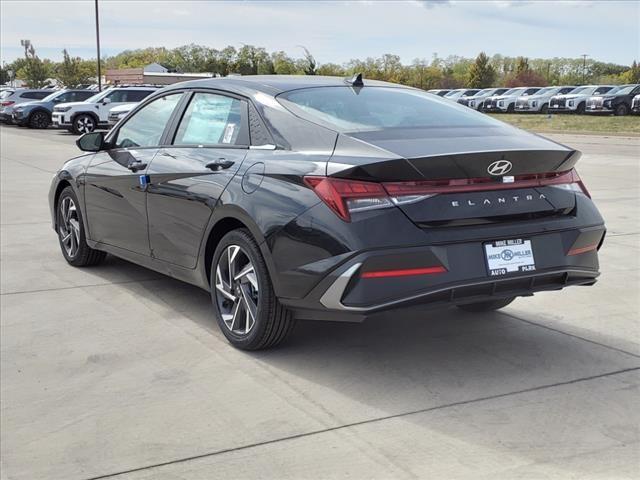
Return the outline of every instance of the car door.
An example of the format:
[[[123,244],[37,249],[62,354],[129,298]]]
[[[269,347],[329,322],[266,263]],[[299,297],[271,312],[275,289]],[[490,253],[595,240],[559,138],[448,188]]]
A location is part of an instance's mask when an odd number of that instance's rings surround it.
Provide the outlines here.
[[[200,244],[210,217],[221,194],[240,166],[246,156],[249,140],[246,101],[228,94],[200,91],[193,93],[181,119],[176,118],[173,136],[169,145],[162,147],[152,162],[148,172],[149,180],[147,203],[149,223],[149,237],[153,257],[184,267],[192,268],[196,266]]]
[[[160,143],[174,111],[184,94],[183,91],[162,96],[153,100],[138,111],[120,127],[106,138],[114,146],[110,149],[96,154],[91,161],[85,175],[85,208],[89,230],[89,239],[148,256],[150,252],[149,247],[146,202],[146,176],[149,165],[158,151]]]

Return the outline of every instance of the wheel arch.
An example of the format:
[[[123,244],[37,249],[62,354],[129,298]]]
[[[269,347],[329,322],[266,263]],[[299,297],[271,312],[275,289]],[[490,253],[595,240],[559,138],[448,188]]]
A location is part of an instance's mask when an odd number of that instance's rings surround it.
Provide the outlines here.
[[[99,116],[94,112],[90,111],[80,111],[75,113],[74,113],[71,118],[71,123],[73,124],[78,116],[83,115],[87,115],[93,117],[96,122],[96,128],[100,122]]]
[[[265,237],[257,225],[245,211],[236,206],[230,206],[226,207],[218,207],[212,216],[202,242],[200,257],[201,270],[204,285],[210,285],[211,273],[211,265],[215,250],[221,239],[228,233],[233,230],[243,228],[249,231],[256,241],[264,258],[273,287],[277,295],[279,291],[279,283],[271,253],[265,241]]]
[[[50,113],[47,109],[40,107],[38,108],[34,108],[29,114],[27,121],[30,122],[32,117],[35,113],[40,113],[38,112],[45,113],[48,117],[51,122],[51,111]]]

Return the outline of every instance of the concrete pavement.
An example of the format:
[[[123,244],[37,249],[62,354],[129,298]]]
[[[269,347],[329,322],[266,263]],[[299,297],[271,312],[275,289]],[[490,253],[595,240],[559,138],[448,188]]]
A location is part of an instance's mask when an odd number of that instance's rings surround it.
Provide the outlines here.
[[[279,350],[248,354],[229,347],[213,320],[206,292],[114,258],[97,268],[75,269],[65,264],[50,225],[46,196],[51,176],[66,158],[77,154],[73,136],[54,130],[40,131],[6,127],[0,128],[1,224],[1,479],[65,479],[396,478],[637,478],[639,472],[640,266],[640,140],[617,137],[552,136],[585,152],[578,169],[607,220],[609,235],[601,252],[602,278],[596,286],[542,294],[515,302],[500,313],[473,315],[452,309],[377,318],[361,325],[300,322],[289,341]]]

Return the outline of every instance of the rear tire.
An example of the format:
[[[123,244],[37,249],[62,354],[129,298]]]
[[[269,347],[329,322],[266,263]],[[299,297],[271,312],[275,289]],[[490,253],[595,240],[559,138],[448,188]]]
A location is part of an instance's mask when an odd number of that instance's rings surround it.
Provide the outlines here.
[[[277,346],[289,335],[295,323],[292,313],[285,307],[281,305],[275,294],[266,264],[258,246],[248,230],[239,228],[228,233],[221,239],[214,253],[211,268],[211,293],[213,306],[219,326],[226,338],[234,347],[244,350],[260,350]]]
[[[67,262],[72,265],[78,267],[82,267],[96,265],[102,262],[106,256],[105,252],[90,248],[86,242],[82,213],[80,208],[80,204],[72,187],[68,186],[62,192],[59,197],[56,207],[56,228],[62,253]]]
[[[468,312],[478,313],[494,311],[505,307],[514,301],[516,297],[508,297],[510,298],[499,299],[473,303],[463,304],[457,305],[459,308]]]
[[[30,115],[28,122],[28,127],[35,129],[46,129],[50,125],[51,121],[50,115],[43,111],[36,111]]]

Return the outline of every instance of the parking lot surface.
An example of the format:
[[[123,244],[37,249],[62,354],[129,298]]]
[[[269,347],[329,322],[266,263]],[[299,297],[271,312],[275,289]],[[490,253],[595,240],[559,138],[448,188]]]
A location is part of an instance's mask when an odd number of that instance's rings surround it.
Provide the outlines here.
[[[244,353],[229,346],[213,320],[208,293],[112,257],[100,267],[76,270],[64,262],[51,226],[46,197],[51,177],[66,158],[78,154],[72,135],[54,130],[36,131],[9,126],[1,128],[1,427],[2,479],[72,479],[393,478],[505,479],[526,478],[636,478],[640,469],[640,326],[640,138],[555,135],[551,137],[585,152],[578,169],[606,220],[609,232],[601,253],[601,281],[592,288],[578,287],[519,300],[499,313],[475,315],[452,309],[380,317],[360,325],[300,321],[289,341],[277,351]]]

